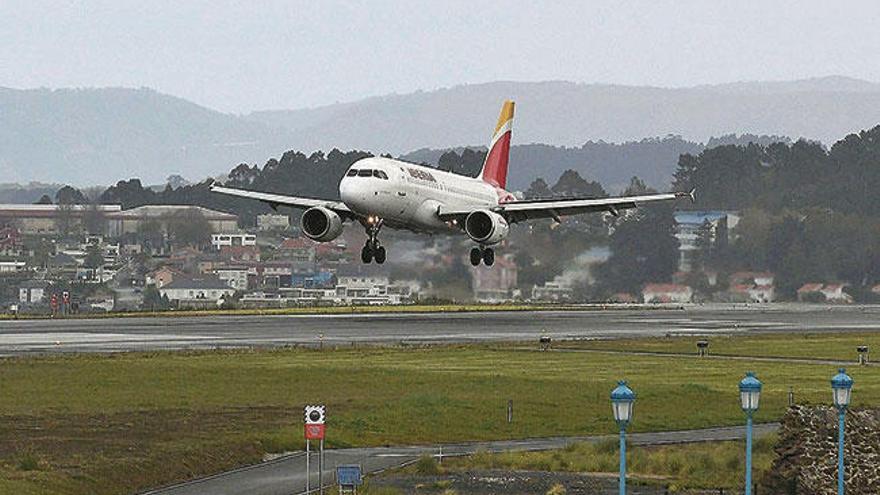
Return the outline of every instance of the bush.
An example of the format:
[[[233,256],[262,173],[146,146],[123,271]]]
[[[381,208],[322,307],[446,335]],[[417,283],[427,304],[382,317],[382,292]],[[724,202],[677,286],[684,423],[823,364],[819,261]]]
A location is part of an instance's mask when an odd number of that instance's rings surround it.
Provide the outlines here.
[[[556,483],[546,492],[546,495],[564,495],[566,494],[566,490],[564,486],[562,484]]]
[[[420,475],[435,475],[440,474],[440,469],[439,465],[434,457],[426,454],[420,457],[416,463],[415,466],[416,473]]]

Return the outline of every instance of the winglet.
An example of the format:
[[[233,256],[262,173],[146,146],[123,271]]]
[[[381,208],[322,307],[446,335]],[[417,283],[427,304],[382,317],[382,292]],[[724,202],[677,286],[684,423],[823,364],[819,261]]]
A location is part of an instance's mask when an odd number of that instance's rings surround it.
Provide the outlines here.
[[[695,203],[696,199],[695,198],[695,187],[688,192],[686,192],[680,191],[675,193],[675,197],[678,198],[682,198],[686,197],[690,199],[692,203]]]

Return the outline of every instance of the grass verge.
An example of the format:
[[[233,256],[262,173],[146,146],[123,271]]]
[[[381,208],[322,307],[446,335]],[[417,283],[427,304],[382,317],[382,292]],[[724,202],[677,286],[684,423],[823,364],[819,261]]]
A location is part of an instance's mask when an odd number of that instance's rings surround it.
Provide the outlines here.
[[[607,396],[617,380],[625,377],[638,394],[633,431],[674,430],[743,423],[736,386],[744,371],[754,369],[765,384],[758,421],[778,420],[786,406],[789,387],[795,387],[798,402],[829,402],[828,380],[836,368],[822,364],[716,360],[671,356],[524,352],[502,347],[443,347],[414,349],[380,348],[317,351],[301,349],[33,357],[0,360],[0,493],[93,494],[128,493],[257,461],[267,452],[302,449],[301,406],[320,401],[328,405],[328,447],[445,442],[566,435],[606,434],[615,432]],[[856,380],[855,407],[880,404],[880,369],[869,367],[850,370]],[[514,400],[514,422],[506,423],[507,400]]]

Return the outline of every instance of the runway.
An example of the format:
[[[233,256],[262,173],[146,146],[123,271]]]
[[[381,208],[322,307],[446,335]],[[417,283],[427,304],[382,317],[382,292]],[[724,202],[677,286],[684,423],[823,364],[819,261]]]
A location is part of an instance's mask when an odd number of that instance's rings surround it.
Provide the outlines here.
[[[267,347],[291,345],[334,345],[452,343],[537,340],[542,333],[558,339],[615,338],[642,336],[725,334],[752,332],[815,332],[880,331],[880,306],[839,306],[781,304],[754,306],[714,305],[656,309],[620,309],[569,311],[530,311],[450,313],[415,313],[331,315],[220,316],[30,320],[0,320],[0,356],[47,353],[169,350],[235,347]]]

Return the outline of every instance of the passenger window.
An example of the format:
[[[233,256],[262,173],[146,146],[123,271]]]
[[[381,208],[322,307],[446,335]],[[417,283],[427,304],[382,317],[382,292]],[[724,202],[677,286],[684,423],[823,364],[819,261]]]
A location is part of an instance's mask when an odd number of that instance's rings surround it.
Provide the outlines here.
[[[368,177],[372,176],[372,170],[368,169],[362,169],[358,171],[358,176],[361,177]]]
[[[352,177],[358,175],[358,170],[356,169],[351,169],[351,171],[350,169],[346,175],[349,177]]]

